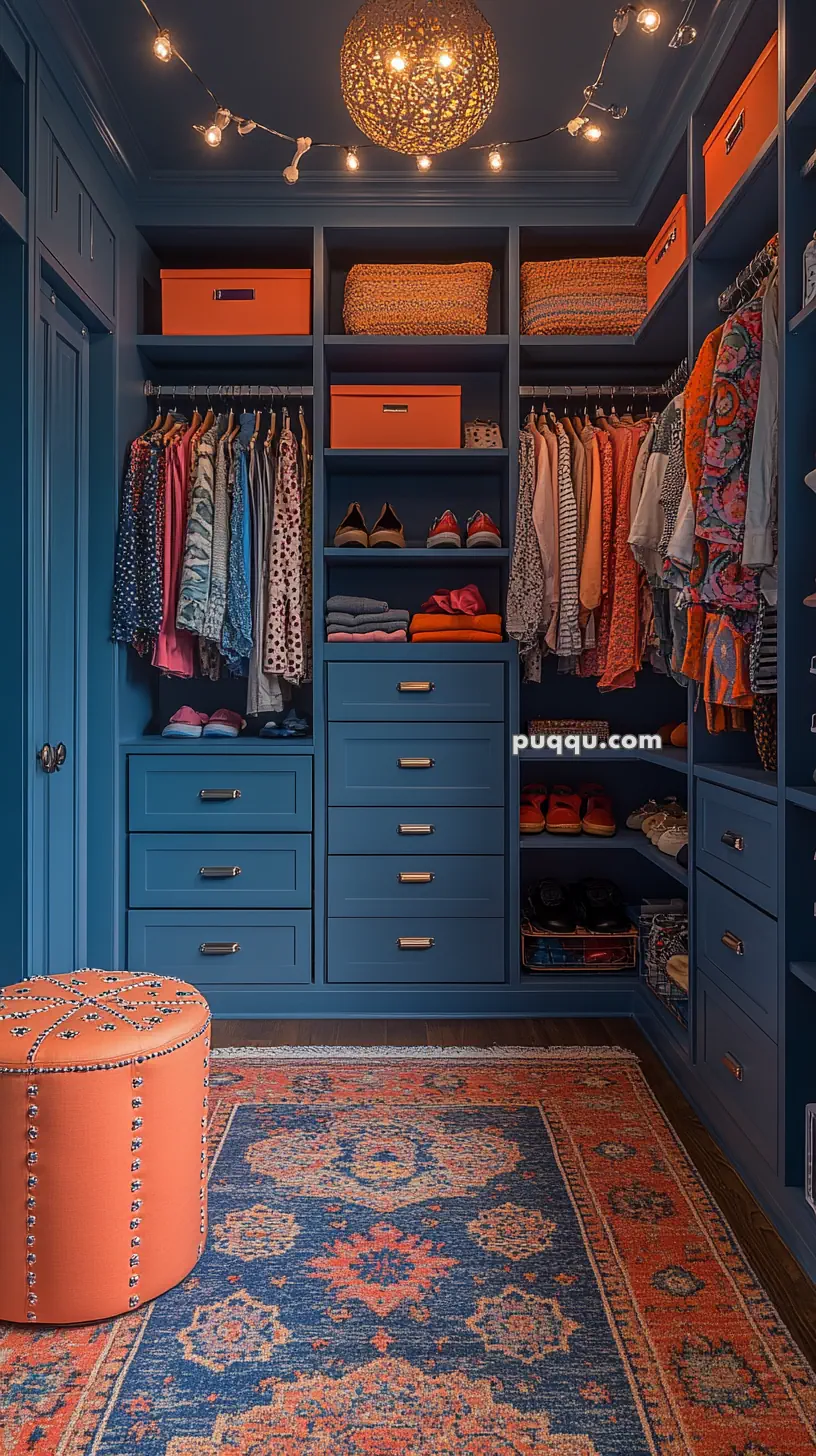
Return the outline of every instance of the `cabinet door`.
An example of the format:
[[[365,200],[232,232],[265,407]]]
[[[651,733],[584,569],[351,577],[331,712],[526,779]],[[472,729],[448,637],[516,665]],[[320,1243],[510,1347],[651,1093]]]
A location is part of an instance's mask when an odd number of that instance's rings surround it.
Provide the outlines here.
[[[110,319],[115,317],[116,261],[116,250],[115,235],[93,200],[89,198],[88,290],[90,296]]]
[[[504,803],[505,737],[503,725],[490,723],[380,724],[354,724],[332,723],[329,729],[329,803],[333,806],[433,805],[454,807],[498,806]]]
[[[83,185],[64,153],[49,132],[50,154],[45,175],[48,180],[48,193],[46,207],[40,214],[40,231],[48,248],[74,279],[81,283],[86,242],[88,207]]]

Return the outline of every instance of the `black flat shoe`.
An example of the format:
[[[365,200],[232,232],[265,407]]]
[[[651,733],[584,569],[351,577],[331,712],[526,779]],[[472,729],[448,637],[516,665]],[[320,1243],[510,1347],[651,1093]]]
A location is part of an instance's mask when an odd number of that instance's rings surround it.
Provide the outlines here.
[[[586,878],[571,888],[571,903],[578,925],[591,933],[618,934],[627,931],[631,925],[621,893],[614,883],[606,879]]]
[[[576,925],[575,915],[566,890],[561,884],[553,880],[543,880],[532,886],[528,893],[528,910],[531,919],[540,930],[558,934],[569,934],[575,931]]]

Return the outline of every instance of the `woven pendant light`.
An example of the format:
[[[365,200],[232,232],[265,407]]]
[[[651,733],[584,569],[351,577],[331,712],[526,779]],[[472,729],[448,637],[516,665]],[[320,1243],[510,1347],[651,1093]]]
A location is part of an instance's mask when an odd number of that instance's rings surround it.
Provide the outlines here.
[[[485,123],[496,101],[499,83],[499,57],[493,30],[472,0],[366,0],[352,19],[346,31],[341,52],[341,84],[344,100],[353,121],[375,144],[406,155],[431,156],[460,147]]]

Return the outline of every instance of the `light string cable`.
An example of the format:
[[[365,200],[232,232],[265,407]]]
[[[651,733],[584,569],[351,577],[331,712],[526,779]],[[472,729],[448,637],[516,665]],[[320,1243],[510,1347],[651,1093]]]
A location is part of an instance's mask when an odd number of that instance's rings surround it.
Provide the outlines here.
[[[245,136],[256,130],[293,144],[296,149],[291,162],[281,173],[289,184],[299,181],[299,166],[303,155],[316,148],[345,152],[346,168],[354,173],[360,169],[359,152],[379,149],[375,142],[344,143],[316,140],[307,136],[297,137],[249,117],[245,117],[226,106],[176,46],[168,29],[163,26],[146,0],[138,0],[156,30],[153,46],[154,57],[165,64],[177,60],[202,89],[216,109],[209,125],[194,125],[195,129],[210,147],[220,146],[225,128],[233,121],[240,136]],[[604,53],[596,79],[584,88],[581,111],[570,120],[538,133],[503,141],[468,145],[465,149],[474,152],[487,152],[489,169],[495,173],[503,170],[505,150],[546,139],[563,131],[594,144],[603,136],[602,127],[587,113],[590,109],[606,114],[611,120],[620,121],[626,117],[629,108],[624,105],[603,105],[596,98],[604,83],[606,71],[614,46],[628,27],[631,15],[635,14],[639,27],[648,35],[654,34],[662,23],[659,11],[653,7],[629,3],[620,6],[614,11],[611,37]],[[691,43],[698,32],[686,23],[697,0],[690,0],[686,11],[669,44],[673,48]],[[430,170],[431,158],[417,158],[421,171]]]

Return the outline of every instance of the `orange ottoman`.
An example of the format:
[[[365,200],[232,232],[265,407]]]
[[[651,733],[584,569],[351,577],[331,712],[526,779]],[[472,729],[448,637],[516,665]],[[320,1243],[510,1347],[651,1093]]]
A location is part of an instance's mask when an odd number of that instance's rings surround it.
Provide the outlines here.
[[[210,1014],[200,992],[176,978],[85,970],[70,976],[35,978],[0,990],[0,1320],[59,1325],[100,1320],[134,1309],[177,1284],[193,1268],[204,1247],[206,1223],[206,1134]]]

